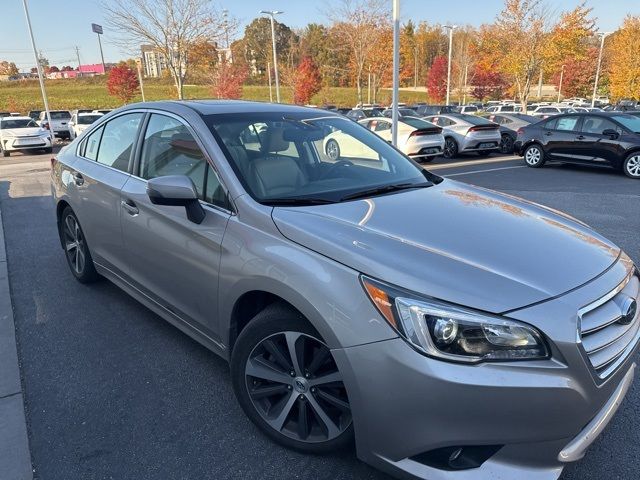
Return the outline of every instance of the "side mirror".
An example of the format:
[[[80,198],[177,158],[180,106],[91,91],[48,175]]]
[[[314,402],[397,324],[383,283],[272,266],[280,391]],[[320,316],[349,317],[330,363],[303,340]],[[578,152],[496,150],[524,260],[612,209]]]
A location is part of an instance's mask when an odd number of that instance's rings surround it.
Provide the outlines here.
[[[187,218],[194,223],[199,224],[204,220],[206,213],[199,201],[196,189],[192,181],[189,177],[182,175],[173,175],[169,176],[163,176],[150,179],[147,184],[147,194],[151,202],[156,205],[175,206],[184,206],[187,214]]]
[[[612,129],[605,129],[602,133],[603,135],[608,136],[612,139],[616,139],[619,137],[619,133],[616,130]]]

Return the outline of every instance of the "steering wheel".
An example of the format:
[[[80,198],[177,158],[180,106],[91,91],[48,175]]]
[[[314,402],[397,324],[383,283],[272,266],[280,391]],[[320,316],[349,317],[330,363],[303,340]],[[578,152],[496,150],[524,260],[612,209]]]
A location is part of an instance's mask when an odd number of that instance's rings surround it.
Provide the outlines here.
[[[321,174],[319,179],[322,180],[327,178],[331,176],[334,172],[340,168],[346,167],[354,165],[352,161],[346,160],[339,160],[331,165],[323,174]]]

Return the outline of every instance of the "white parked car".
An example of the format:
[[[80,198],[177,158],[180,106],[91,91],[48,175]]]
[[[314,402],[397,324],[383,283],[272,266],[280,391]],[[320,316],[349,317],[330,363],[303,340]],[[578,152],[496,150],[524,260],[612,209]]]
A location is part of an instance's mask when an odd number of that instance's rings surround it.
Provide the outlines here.
[[[573,108],[565,106],[542,106],[537,108],[533,111],[528,114],[543,119],[544,119],[550,116],[559,114],[564,113],[575,113],[575,110]]]
[[[398,149],[410,157],[419,161],[429,161],[434,157],[442,154],[444,150],[444,139],[441,128],[431,123],[416,117],[402,117],[398,122]],[[339,130],[326,137],[324,144],[324,152],[330,160],[337,161],[342,158],[361,158],[378,160],[379,155],[363,143],[355,140],[353,136],[346,135]],[[384,117],[365,118],[358,122],[390,143],[392,139],[391,128],[391,119]]]
[[[71,119],[68,124],[70,136],[71,139],[74,139],[82,134],[90,125],[104,115],[100,113],[80,113],[72,115]]]
[[[490,113],[515,113],[523,111],[521,105],[513,104],[505,104],[501,105],[496,105],[490,106],[486,108],[485,112]],[[461,113],[466,113],[465,111]]]
[[[71,112],[64,110],[50,110],[50,114],[53,125],[49,128],[46,112],[42,111],[39,116],[38,123],[41,127],[48,128],[52,131],[55,136],[61,138],[70,138],[70,134],[68,126],[68,123],[71,118]]]
[[[25,116],[19,117],[10,116],[0,118],[0,150],[4,157],[9,157],[12,151],[27,150],[43,150],[47,153],[52,153],[52,139],[49,131],[37,125],[35,121],[29,117]]]

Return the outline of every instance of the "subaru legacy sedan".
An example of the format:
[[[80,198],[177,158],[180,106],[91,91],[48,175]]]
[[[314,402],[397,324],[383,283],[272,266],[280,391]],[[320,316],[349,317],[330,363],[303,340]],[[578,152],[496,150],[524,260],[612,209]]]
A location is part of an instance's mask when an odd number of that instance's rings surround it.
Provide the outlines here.
[[[245,413],[265,435],[287,447],[312,454],[355,446],[359,459],[399,477],[436,479],[556,478],[567,463],[579,460],[613,416],[633,381],[640,329],[637,304],[640,293],[639,271],[622,250],[578,220],[553,210],[510,196],[432,175],[365,127],[334,113],[293,106],[233,101],[188,101],[133,104],[103,116],[52,161],[52,187],[62,248],[73,276],[83,284],[106,278],[191,337],[229,361],[234,391]],[[329,158],[323,147],[326,138],[338,132],[376,152],[376,158]]]

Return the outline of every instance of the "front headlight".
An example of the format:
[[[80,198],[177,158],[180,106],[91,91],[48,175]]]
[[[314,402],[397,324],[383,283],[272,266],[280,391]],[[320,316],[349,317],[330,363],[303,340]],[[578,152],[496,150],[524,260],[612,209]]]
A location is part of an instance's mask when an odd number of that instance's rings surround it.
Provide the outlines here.
[[[361,278],[365,291],[378,310],[391,326],[398,331],[400,335],[418,350],[428,355],[446,360],[469,363],[476,363],[486,361],[504,361],[542,359],[549,358],[549,351],[541,334],[533,327],[520,322],[467,309],[435,300],[420,297],[416,294],[409,293],[363,276]]]

